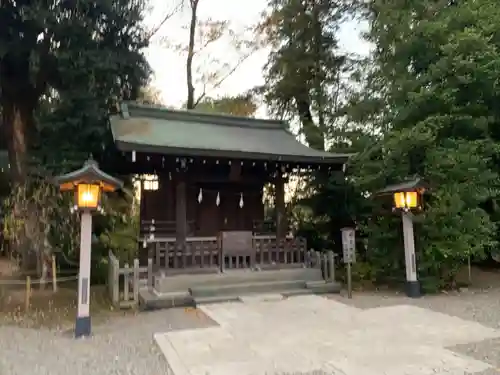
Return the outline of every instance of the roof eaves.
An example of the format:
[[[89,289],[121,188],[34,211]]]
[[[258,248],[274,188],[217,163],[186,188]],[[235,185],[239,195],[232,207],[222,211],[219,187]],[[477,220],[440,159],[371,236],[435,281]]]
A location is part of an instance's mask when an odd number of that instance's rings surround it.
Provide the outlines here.
[[[397,184],[393,184],[389,185],[382,189],[377,192],[376,195],[391,194],[395,192],[402,192],[413,191],[419,189],[427,189],[428,185],[419,177]]]
[[[62,184],[73,181],[80,178],[88,178],[96,181],[100,180],[104,182],[117,188],[123,188],[124,182],[106,173],[99,168],[97,163],[93,160],[88,160],[82,168],[54,178],[54,183],[58,184]]]
[[[220,150],[197,149],[189,148],[183,148],[163,146],[147,145],[116,140],[116,144],[119,150],[129,152],[134,151],[148,153],[167,153],[171,155],[184,156],[198,156],[228,158],[235,158],[247,160],[266,160],[278,162],[322,164],[344,164],[354,154],[329,154],[313,156],[314,155],[284,155],[263,153]]]

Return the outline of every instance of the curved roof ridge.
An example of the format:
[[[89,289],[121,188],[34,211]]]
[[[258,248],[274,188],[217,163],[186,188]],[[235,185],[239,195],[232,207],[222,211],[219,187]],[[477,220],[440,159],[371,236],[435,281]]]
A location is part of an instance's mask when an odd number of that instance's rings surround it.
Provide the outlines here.
[[[162,105],[157,105],[141,104],[134,102],[123,102],[120,107],[120,112],[123,118],[128,116],[135,117],[149,117],[167,120],[195,122],[209,123],[214,125],[244,127],[260,128],[281,129],[288,130],[288,125],[285,121],[245,117],[227,114],[209,113],[195,110],[184,110],[172,109]]]

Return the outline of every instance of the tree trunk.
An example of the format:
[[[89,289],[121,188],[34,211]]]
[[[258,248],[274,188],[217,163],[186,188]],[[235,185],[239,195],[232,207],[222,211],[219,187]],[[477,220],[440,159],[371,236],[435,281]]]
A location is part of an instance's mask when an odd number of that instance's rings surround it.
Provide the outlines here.
[[[4,100],[2,104],[2,124],[7,144],[9,159],[11,177],[14,184],[24,184],[27,172],[27,144],[26,133],[32,121],[33,110],[27,105],[23,105],[14,101]]]
[[[295,100],[299,117],[301,122],[302,127],[306,142],[308,143],[310,147],[319,150],[324,150],[324,143],[325,145],[324,135],[322,131],[314,122],[313,117],[311,111],[311,102],[309,98],[306,99],[295,95]]]
[[[187,90],[188,92],[186,108],[189,110],[194,109],[195,105],[194,96],[194,89],[192,72],[192,68],[194,53],[195,42],[195,38],[197,22],[197,7],[200,0],[190,0],[191,12],[191,18],[189,31],[189,35],[188,54],[186,63],[187,83]]]
[[[318,122],[316,126],[318,135],[316,141],[319,144],[312,146],[323,151],[325,147],[325,136],[326,128],[324,112],[324,99],[323,82],[324,80],[322,72],[322,31],[322,25],[320,20],[318,6],[314,2],[313,13],[313,21],[315,33],[314,49],[315,53],[315,71],[313,83],[315,87]]]
[[[43,248],[38,249],[39,253],[39,257],[41,260],[42,265],[40,277],[40,289],[44,289],[46,285],[48,274],[51,269],[52,251],[50,243],[47,237],[48,235],[45,230],[44,235],[43,244]]]

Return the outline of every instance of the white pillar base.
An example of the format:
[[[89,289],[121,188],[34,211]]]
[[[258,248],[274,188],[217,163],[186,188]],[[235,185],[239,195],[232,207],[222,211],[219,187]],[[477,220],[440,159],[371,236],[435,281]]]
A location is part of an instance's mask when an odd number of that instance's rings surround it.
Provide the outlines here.
[[[415,251],[414,234],[413,222],[411,213],[407,212],[402,213],[403,230],[405,254],[406,280],[406,295],[411,298],[416,298],[421,296],[420,288],[420,284],[418,280],[417,271]]]
[[[89,336],[91,332],[91,323],[89,306],[90,304],[90,281],[91,259],[92,220],[91,212],[87,211],[81,212],[80,257],[78,283],[78,307],[75,328],[75,337]]]

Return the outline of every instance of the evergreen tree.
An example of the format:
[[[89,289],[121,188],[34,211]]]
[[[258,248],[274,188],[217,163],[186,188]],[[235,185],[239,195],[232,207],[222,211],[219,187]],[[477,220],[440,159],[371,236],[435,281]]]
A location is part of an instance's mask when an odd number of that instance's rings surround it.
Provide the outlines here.
[[[493,37],[499,33],[500,12],[492,1],[482,0],[457,3],[428,1],[405,2],[377,1],[369,4],[371,27],[369,38],[376,46],[374,57],[375,68],[370,83],[385,88],[378,91],[378,98],[384,105],[376,114],[381,121],[382,138],[357,158],[357,182],[362,190],[373,192],[387,184],[415,175],[423,176],[431,186],[424,210],[417,218],[417,243],[420,274],[427,276],[434,287],[452,283],[457,270],[468,256],[484,257],[485,251],[496,245],[496,225],[486,210],[498,197],[498,169],[496,161],[499,149],[494,133],[498,122],[496,103],[499,93],[496,83],[500,72],[500,51]],[[379,273],[387,275],[402,270],[401,234],[396,231],[400,222],[395,218],[380,216],[366,220],[366,229],[370,236],[370,251]]]
[[[343,15],[343,9],[338,2],[330,0],[307,1],[303,0],[272,0],[269,5],[269,11],[261,24],[273,49],[266,70],[266,83],[265,88],[266,100],[274,114],[281,117],[298,118],[306,141],[311,147],[323,150],[326,146],[325,142],[329,124],[334,120],[330,115],[335,112],[339,97],[341,77],[347,57],[339,51],[336,33],[340,20]]]
[[[16,182],[21,182],[26,178],[29,148],[47,146],[45,150],[71,151],[76,145],[68,140],[67,133],[80,138],[82,142],[78,144],[87,154],[102,149],[102,142],[107,124],[105,120],[111,102],[123,98],[133,98],[149,76],[149,68],[141,51],[147,44],[148,39],[142,24],[145,0],[63,1],[19,1],[7,0],[0,3],[0,24],[3,31],[0,35],[0,101],[4,134],[7,140],[12,176]],[[50,124],[39,129],[36,125],[37,110],[42,100],[50,113],[56,105],[59,112],[58,118],[50,117]]]

